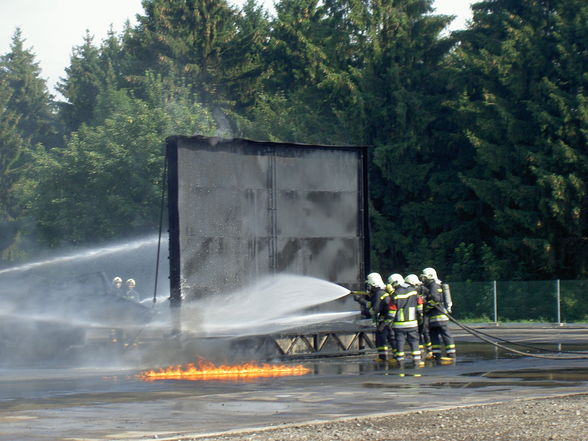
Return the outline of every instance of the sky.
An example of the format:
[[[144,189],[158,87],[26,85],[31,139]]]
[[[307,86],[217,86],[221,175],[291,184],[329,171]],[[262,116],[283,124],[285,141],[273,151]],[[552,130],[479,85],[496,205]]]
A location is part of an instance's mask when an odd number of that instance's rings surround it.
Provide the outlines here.
[[[98,44],[105,38],[111,26],[117,35],[122,31],[126,22],[136,24],[136,15],[144,12],[140,0],[0,0],[0,55],[6,54],[9,50],[12,38],[17,27],[21,28],[22,36],[25,40],[25,47],[33,52],[41,70],[41,77],[46,79],[51,93],[56,94],[54,87],[65,74],[64,70],[69,63],[73,48],[82,44],[87,29],[94,38],[94,42]],[[469,5],[476,0],[435,0],[434,5],[437,13],[457,16],[449,29],[459,29],[464,27],[467,20],[471,19],[471,11]],[[263,0],[267,10],[273,11],[273,0]],[[241,0],[228,0],[238,7],[244,2]]]

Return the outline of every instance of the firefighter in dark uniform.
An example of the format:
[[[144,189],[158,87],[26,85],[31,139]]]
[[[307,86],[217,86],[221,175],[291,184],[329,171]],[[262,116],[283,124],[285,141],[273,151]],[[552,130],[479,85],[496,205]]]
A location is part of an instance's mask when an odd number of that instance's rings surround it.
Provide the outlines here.
[[[411,354],[415,367],[422,367],[421,352],[419,348],[419,324],[422,320],[423,308],[423,301],[422,297],[418,295],[416,288],[406,283],[403,277],[399,274],[394,274],[390,276],[394,292],[389,303],[391,326],[395,334],[396,346],[395,356],[400,367],[404,367],[405,357],[404,346],[407,341],[410,348]]]
[[[134,279],[128,279],[126,282],[127,291],[124,295],[124,298],[130,301],[137,302],[141,301],[141,297],[139,294],[135,289],[136,285],[136,283]]]
[[[431,345],[432,346],[429,329],[429,316],[423,313],[423,318],[419,325],[419,347],[421,351],[421,356],[424,358],[429,359],[433,358]],[[424,304],[427,296],[428,290],[419,279],[417,275],[413,274],[410,274],[405,277],[406,284],[407,283],[416,289]]]
[[[367,288],[366,292],[353,291],[354,299],[359,302],[362,308],[362,316],[367,312],[374,323],[375,327],[375,343],[378,354],[376,361],[386,361],[389,348],[388,343],[390,331],[388,320],[388,314],[387,299],[389,296],[381,276],[379,273],[370,273],[367,277],[366,284]]]
[[[443,284],[438,278],[435,269],[431,268],[426,268],[422,271],[421,278],[424,285],[428,290],[425,305],[425,314],[428,316],[430,329],[430,336],[432,344],[432,351],[435,361],[442,361],[443,350],[448,358],[455,360],[456,356],[456,349],[453,337],[450,333],[448,325],[449,319],[446,313],[451,312],[452,304],[448,289],[444,290]]]
[[[125,291],[123,287],[123,279],[119,276],[115,276],[112,281],[112,292],[114,296],[120,297],[124,297]],[[122,345],[124,340],[124,334],[122,329],[118,328],[111,328],[109,332],[110,336],[111,342],[117,345]]]
[[[395,284],[393,278],[394,275],[390,275],[387,280],[386,289],[388,296],[385,300],[385,304],[384,306],[386,310],[387,318],[386,322],[389,329],[386,334],[389,348],[389,352],[392,357],[389,361],[392,365],[397,362],[395,355],[397,346],[395,333],[392,327],[392,323],[389,310],[389,305],[395,291]]]
[[[123,284],[123,280],[121,277],[117,276],[113,278],[112,283],[112,293],[116,296],[122,297],[124,293]]]

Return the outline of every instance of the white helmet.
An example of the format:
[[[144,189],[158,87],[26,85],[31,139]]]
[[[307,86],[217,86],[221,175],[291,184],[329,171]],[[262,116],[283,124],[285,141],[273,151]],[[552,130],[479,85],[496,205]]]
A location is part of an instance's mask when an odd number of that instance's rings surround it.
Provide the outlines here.
[[[388,283],[394,287],[399,285],[404,284],[405,280],[404,279],[400,274],[396,273],[393,274],[388,277]]]
[[[435,269],[429,267],[422,270],[421,279],[424,280],[438,280],[437,274]]]
[[[413,286],[417,286],[422,284],[417,275],[413,274],[410,274],[405,277],[405,281],[409,284]]]
[[[126,282],[126,287],[130,289],[135,287],[136,285],[136,283],[134,279],[128,279]]]
[[[380,274],[373,272],[375,273],[370,273],[367,277],[366,283],[370,286],[379,288],[384,289],[385,285]]]
[[[115,277],[114,277],[112,281],[113,285],[122,285],[123,281],[121,277],[117,276]]]

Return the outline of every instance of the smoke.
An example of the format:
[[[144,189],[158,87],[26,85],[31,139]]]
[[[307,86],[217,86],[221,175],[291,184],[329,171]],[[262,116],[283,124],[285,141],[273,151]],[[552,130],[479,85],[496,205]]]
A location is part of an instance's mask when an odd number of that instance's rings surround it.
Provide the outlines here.
[[[184,301],[180,309],[182,334],[174,336],[168,299],[167,277],[160,277],[163,285],[158,288],[155,304],[152,295],[157,238],[148,237],[62,255],[2,270],[0,277],[0,367],[34,366],[39,367],[81,366],[136,367],[171,364],[193,361],[199,356],[218,362],[229,362],[244,344],[240,337],[266,335],[284,330],[336,320],[348,320],[358,314],[355,308],[348,310],[339,303],[350,292],[341,286],[316,278],[285,274],[266,277],[240,289],[192,301]],[[127,300],[115,292],[111,282],[114,276],[136,279],[141,302]],[[162,275],[168,273],[167,256],[161,256]]]
[[[151,300],[154,287],[154,273],[157,237],[148,237],[100,247],[91,248],[50,257],[43,260],[27,263],[0,271],[0,366],[84,364],[98,360],[102,363],[115,365],[124,363],[129,350],[135,343],[135,337],[146,327],[156,327],[168,321],[166,316],[167,308],[163,308],[163,299],[169,298],[169,288],[162,285],[158,289],[159,303],[142,304],[128,300],[114,292],[111,280],[116,275],[135,279],[143,298]],[[163,257],[160,263],[162,270],[167,272],[167,258]]]
[[[230,122],[228,118],[220,108],[216,108],[212,110],[212,115],[217,125],[217,129],[216,136],[224,138],[233,138],[233,133]]]

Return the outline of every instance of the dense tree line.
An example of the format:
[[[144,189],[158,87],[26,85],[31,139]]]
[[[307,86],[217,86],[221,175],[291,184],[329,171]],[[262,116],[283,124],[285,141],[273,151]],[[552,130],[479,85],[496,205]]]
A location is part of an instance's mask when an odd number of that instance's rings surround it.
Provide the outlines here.
[[[86,34],[80,46],[73,48],[70,64],[57,87],[58,97],[51,95],[21,31],[16,29],[9,52],[0,57],[0,249],[2,266],[31,257],[38,248],[95,243],[156,230],[163,161],[163,139],[172,134],[226,135],[281,141],[329,144],[369,144],[373,263],[375,270],[406,272],[433,265],[449,280],[580,278],[588,276],[588,93],[588,4],[583,0],[485,0],[473,5],[473,18],[464,31],[446,33],[451,17],[435,14],[430,0],[278,0],[272,17],[254,0],[249,0],[238,10],[224,0],[145,0],[136,24],[99,42]]]

